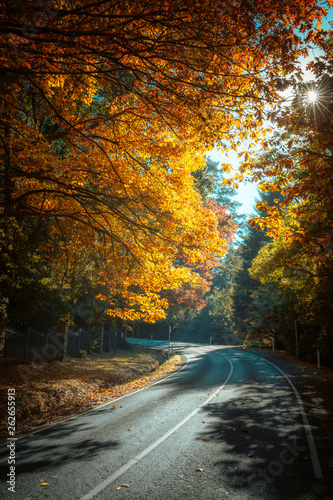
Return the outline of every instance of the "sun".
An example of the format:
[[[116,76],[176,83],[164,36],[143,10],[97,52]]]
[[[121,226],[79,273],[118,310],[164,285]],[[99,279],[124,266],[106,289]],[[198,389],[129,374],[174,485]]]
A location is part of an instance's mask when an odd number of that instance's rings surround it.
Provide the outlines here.
[[[307,98],[310,103],[315,103],[318,98],[318,93],[314,91],[309,91],[307,94]]]

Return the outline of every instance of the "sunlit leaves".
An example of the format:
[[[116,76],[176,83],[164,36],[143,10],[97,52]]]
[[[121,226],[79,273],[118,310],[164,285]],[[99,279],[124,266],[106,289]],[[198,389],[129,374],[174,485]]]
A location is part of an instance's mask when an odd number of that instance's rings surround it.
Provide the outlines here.
[[[194,184],[193,173],[204,165],[204,152],[216,144],[220,148],[236,148],[242,140],[256,141],[260,135],[266,107],[280,100],[275,80],[294,72],[294,56],[306,53],[304,42],[314,38],[314,32],[307,33],[314,19],[320,19],[324,10],[313,0],[307,2],[279,1],[249,3],[244,8],[210,0],[199,2],[171,0],[167,2],[103,1],[92,4],[84,0],[78,4],[65,1],[47,9],[29,0],[3,4],[3,22],[0,29],[1,58],[1,152],[4,164],[2,172],[2,216],[15,218],[23,228],[32,253],[41,251],[56,263],[56,274],[61,290],[83,271],[93,288],[97,283],[109,314],[123,318],[153,321],[164,316],[168,303],[164,291],[203,291],[209,282],[209,270],[225,252],[234,227],[226,211],[211,200],[204,204]],[[27,228],[26,219],[36,221],[32,228]],[[296,27],[305,35],[301,37],[293,33]]]
[[[320,329],[325,332],[331,332],[332,315],[331,306],[333,267],[332,229],[333,225],[332,142],[333,131],[332,122],[332,42],[331,37],[322,35],[321,46],[326,55],[308,66],[318,78],[311,82],[298,84],[292,105],[282,110],[274,116],[277,132],[269,139],[265,141],[263,152],[244,166],[244,171],[248,168],[261,187],[269,191],[279,189],[284,198],[278,207],[268,207],[261,203],[257,206],[264,216],[253,218],[252,223],[264,228],[268,234],[276,239],[263,247],[253,262],[251,275],[265,283],[274,283],[283,290],[291,290],[297,298],[295,309],[301,323],[314,330],[317,336]],[[315,93],[315,99],[309,102],[309,92]]]

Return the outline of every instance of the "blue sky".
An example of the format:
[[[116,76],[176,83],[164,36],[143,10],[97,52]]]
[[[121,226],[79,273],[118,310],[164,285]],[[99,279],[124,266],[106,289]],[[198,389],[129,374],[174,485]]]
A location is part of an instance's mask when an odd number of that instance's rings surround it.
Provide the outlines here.
[[[243,213],[249,214],[253,212],[253,210],[255,203],[255,199],[258,195],[256,185],[253,183],[246,182],[239,185],[238,193],[237,197],[237,201],[242,204],[241,211]],[[229,163],[234,166],[236,170],[239,164],[239,159],[236,152],[229,153],[227,157],[226,155],[216,149],[214,149],[206,153],[213,161],[223,163]],[[227,174],[226,177],[230,177]]]

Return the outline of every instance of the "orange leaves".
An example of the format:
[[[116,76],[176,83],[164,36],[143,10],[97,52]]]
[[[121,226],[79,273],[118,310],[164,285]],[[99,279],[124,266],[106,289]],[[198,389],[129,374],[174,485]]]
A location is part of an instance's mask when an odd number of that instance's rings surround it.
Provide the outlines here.
[[[51,363],[40,363],[36,371],[36,365],[26,366],[24,372],[30,384],[24,384],[21,371],[24,366],[6,368],[2,373],[2,382],[4,386],[12,387],[14,379],[20,388],[21,408],[16,410],[19,412],[18,432],[26,432],[43,425],[57,422],[57,427],[63,425],[59,419],[64,419],[102,403],[110,402],[111,413],[120,413],[123,408],[122,401],[113,401],[116,397],[125,395],[133,390],[140,389],[180,367],[183,362],[181,355],[172,356],[168,361],[159,353],[146,349],[135,348],[121,354],[100,358],[95,356],[84,358],[68,358],[66,363],[57,362]],[[42,401],[48,405],[50,411],[43,413]],[[0,431],[1,438],[5,438],[4,427]],[[49,478],[44,477],[41,481],[46,482]],[[2,397],[0,404],[5,403]]]
[[[79,9],[69,10],[61,16],[61,21],[55,16],[48,19],[57,35],[50,37],[44,26],[36,28],[20,48],[20,60],[23,67],[29,68],[31,55],[35,54],[32,67],[44,92],[53,87],[65,87],[70,100],[90,105],[93,95],[98,95],[98,87],[111,89],[110,102],[115,103],[114,116],[121,114],[126,119],[131,111],[131,118],[144,119],[146,123],[156,122],[155,132],[163,131],[191,144],[196,148],[201,148],[203,144],[213,144],[222,132],[232,142],[234,134],[230,134],[237,122],[236,113],[245,116],[239,133],[244,133],[246,123],[255,130],[255,124],[249,104],[248,94],[259,97],[266,92],[269,97],[275,88],[265,88],[260,79],[259,70],[269,66],[272,56],[279,60],[281,49],[280,29],[285,28],[283,39],[292,33],[296,19],[310,20],[321,12],[314,1],[309,1],[307,9],[290,1],[281,6],[277,0],[267,5],[256,4],[256,30],[261,36],[260,44],[252,29],[253,19],[251,10],[237,8],[229,9],[217,6],[215,2],[197,2],[195,9],[195,24],[192,9],[182,9],[179,17],[179,4],[167,2],[167,7],[156,9],[151,5],[133,1],[124,4],[118,1],[112,3],[108,16],[96,5],[94,9],[93,24],[84,5]],[[10,26],[16,25],[16,33],[23,23],[23,14],[18,6],[12,9],[16,17],[13,23],[10,12],[5,17],[10,37]],[[208,108],[214,115],[208,122],[204,117]],[[47,74],[42,82],[38,77],[38,68]],[[223,111],[223,104],[234,110],[230,113]],[[216,10],[227,20],[222,25]],[[192,37],[197,39],[196,47],[192,48]],[[76,34],[75,40],[69,35],[74,29]],[[246,73],[243,67],[244,60],[249,69]],[[51,60],[47,55],[51,53],[55,55]],[[288,61],[288,53],[282,56]],[[119,120],[111,125],[118,126]],[[229,30],[232,25],[232,38]],[[298,44],[295,39],[295,52]],[[257,100],[256,111],[260,104]],[[3,43],[8,43],[5,36]]]
[[[150,162],[146,172],[141,172],[136,183],[137,172],[133,169],[126,187],[127,195],[134,198],[140,182],[141,197],[145,193],[145,209],[139,221],[157,228],[156,234],[138,228],[132,232],[126,223],[126,245],[130,250],[130,255],[126,256],[118,263],[114,259],[118,246],[113,243],[113,258],[101,273],[101,283],[108,288],[108,293],[100,294],[99,298],[108,302],[109,298],[112,305],[108,310],[108,314],[126,319],[143,319],[147,321],[155,321],[164,317],[169,302],[162,296],[164,291],[181,289],[186,284],[195,291],[198,278],[197,273],[219,263],[214,254],[221,255],[226,251],[225,242],[237,228],[232,224],[230,216],[211,199],[204,207],[201,199],[195,191],[192,174],[194,163],[200,160],[185,152],[179,159],[179,166],[176,164],[170,169],[154,161]],[[123,231],[121,221],[114,221],[119,227],[118,231]],[[174,264],[180,258],[184,264]],[[118,301],[122,303],[122,307],[117,307]],[[141,207],[132,205],[137,210]],[[150,214],[147,208],[153,209]]]
[[[123,488],[130,488],[130,486],[128,484],[124,483],[120,486],[116,487],[116,490],[121,490]]]
[[[66,5],[60,16],[50,15],[43,25],[35,26],[33,19],[27,20],[23,3],[13,0],[10,9],[3,11],[3,29],[0,33],[3,69],[1,111],[8,130],[2,152],[12,151],[8,177],[8,213],[18,210],[17,217],[40,224],[45,232],[43,247],[53,258],[56,278],[63,288],[63,277],[84,269],[87,282],[95,289],[100,276],[100,298],[106,301],[109,314],[125,319],[153,321],[164,317],[168,304],[165,293],[177,290],[196,293],[207,285],[209,270],[223,254],[235,228],[227,214],[211,202],[204,206],[194,187],[192,174],[202,165],[205,151],[211,146],[228,142],[228,148],[236,148],[242,139],[258,140],[265,102],[278,97],[274,82],[280,71],[287,77],[293,70],[294,54],[301,50],[301,38],[293,37],[294,29],[322,15],[316,0],[304,2],[285,1],[257,2],[255,30],[252,9],[235,5],[231,10],[214,0],[181,3],[171,0],[163,3],[107,1],[90,6],[84,1],[79,9]],[[244,171],[253,168],[250,156],[245,155]],[[232,182],[237,185],[244,177],[238,173]],[[18,51],[13,50],[16,37],[21,39]],[[266,178],[261,186],[268,188],[272,185]],[[279,171],[271,168],[272,180]],[[278,214],[269,213],[271,218],[278,220]]]

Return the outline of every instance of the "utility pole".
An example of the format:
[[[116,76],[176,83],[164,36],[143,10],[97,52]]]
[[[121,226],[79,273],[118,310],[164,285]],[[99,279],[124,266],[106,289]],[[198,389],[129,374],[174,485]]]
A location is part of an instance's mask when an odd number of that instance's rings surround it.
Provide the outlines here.
[[[169,332],[168,347],[168,360],[170,357],[170,348],[171,332],[171,327],[169,324]]]
[[[297,324],[297,320],[295,320],[295,331],[296,347],[296,355],[297,359],[299,358],[298,347],[298,339]]]

